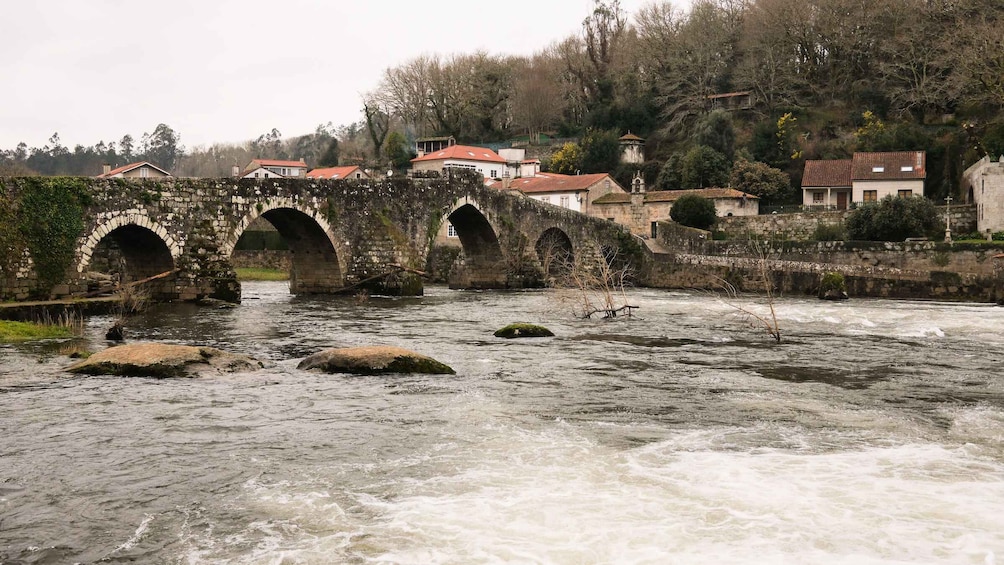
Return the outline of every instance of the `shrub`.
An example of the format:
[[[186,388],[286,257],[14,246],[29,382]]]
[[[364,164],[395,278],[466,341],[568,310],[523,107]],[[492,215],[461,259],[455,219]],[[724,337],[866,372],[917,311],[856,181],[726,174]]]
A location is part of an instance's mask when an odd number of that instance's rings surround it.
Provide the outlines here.
[[[933,202],[923,197],[911,197],[903,198],[890,195],[884,198],[878,203],[859,206],[848,215],[845,222],[848,237],[853,240],[866,241],[903,241],[908,238],[915,237],[934,236],[942,224]]]
[[[716,210],[713,200],[690,194],[681,197],[675,201],[670,211],[670,215],[673,221],[685,226],[707,230],[714,224],[717,218]]]
[[[823,275],[820,284],[819,291],[819,295],[822,296],[829,292],[846,293],[846,283],[843,275],[838,272],[828,272]]]
[[[846,232],[843,225],[839,224],[832,224],[818,223],[812,235],[812,239],[816,241],[842,241],[846,239]]]

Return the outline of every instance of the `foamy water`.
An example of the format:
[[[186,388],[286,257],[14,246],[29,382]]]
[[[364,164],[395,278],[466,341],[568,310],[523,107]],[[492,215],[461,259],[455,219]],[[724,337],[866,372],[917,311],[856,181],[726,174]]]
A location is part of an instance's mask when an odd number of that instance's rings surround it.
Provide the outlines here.
[[[995,564],[1004,551],[1004,390],[997,368],[1004,357],[1004,310],[988,306],[878,301],[831,303],[786,298],[777,304],[785,340],[779,346],[743,323],[733,308],[709,296],[647,291],[633,293],[641,317],[610,323],[574,320],[562,314],[545,293],[458,293],[435,289],[424,299],[391,301],[301,300],[287,298],[280,285],[249,285],[250,297],[239,310],[160,313],[137,325],[133,331],[172,342],[206,342],[259,355],[272,363],[264,372],[216,379],[168,380],[65,377],[60,371],[67,361],[39,346],[5,347],[0,379],[0,433],[4,438],[0,485],[0,563],[136,562],[208,564],[714,563],[845,564],[943,563]],[[457,377],[345,377],[296,372],[296,360],[321,347],[375,342],[411,347],[455,366]],[[515,320],[546,321],[558,338],[527,341],[495,340],[490,331]]]

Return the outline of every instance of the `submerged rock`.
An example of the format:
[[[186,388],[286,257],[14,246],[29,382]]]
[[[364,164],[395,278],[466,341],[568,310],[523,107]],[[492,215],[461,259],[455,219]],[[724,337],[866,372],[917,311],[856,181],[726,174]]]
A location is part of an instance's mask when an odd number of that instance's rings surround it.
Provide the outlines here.
[[[298,369],[307,370],[318,370],[329,373],[378,374],[391,373],[450,374],[456,374],[452,368],[427,356],[402,348],[390,346],[369,346],[348,348],[328,349],[309,356],[299,363]]]
[[[90,356],[85,360],[70,366],[67,370],[73,373],[96,375],[142,376],[160,378],[189,376],[193,373],[208,371],[223,373],[256,370],[264,366],[261,362],[245,355],[235,354],[209,347],[191,346],[153,343],[137,343],[111,347]]]
[[[547,337],[554,336],[553,332],[543,326],[527,323],[512,323],[498,330],[494,333],[494,337],[500,337],[509,339],[516,338]]]

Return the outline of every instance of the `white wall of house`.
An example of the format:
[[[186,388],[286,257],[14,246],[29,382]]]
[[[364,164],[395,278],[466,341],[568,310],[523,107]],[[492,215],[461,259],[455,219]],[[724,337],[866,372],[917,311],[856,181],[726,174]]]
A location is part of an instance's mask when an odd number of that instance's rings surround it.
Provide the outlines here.
[[[867,181],[852,181],[852,202],[859,203],[865,202],[865,195],[866,191],[875,191],[876,200],[880,200],[886,196],[890,195],[897,196],[901,190],[910,190],[912,196],[924,196],[924,184],[922,179],[913,179],[909,180]]]
[[[755,199],[723,198],[713,199],[716,209],[716,213],[718,217],[735,216],[754,216],[759,214],[759,200]]]
[[[531,193],[526,196],[540,202],[565,208],[577,212],[583,212],[583,199],[587,196],[585,192],[564,191],[560,192],[559,191],[546,193]]]
[[[535,161],[533,162],[529,162],[521,163],[519,169],[519,177],[533,177],[537,175],[540,171],[540,161]]]
[[[260,167],[250,171],[240,177],[245,179],[252,178],[285,178],[281,175],[276,173],[267,168]]]
[[[476,170],[484,177],[489,178],[501,178],[505,169],[505,163],[497,162],[490,162],[450,159],[438,160],[421,161],[413,163],[413,171],[440,171],[444,169],[453,167],[465,169]]]
[[[282,177],[297,178],[305,176],[307,169],[304,167],[290,167],[268,166],[265,168],[274,174]]]

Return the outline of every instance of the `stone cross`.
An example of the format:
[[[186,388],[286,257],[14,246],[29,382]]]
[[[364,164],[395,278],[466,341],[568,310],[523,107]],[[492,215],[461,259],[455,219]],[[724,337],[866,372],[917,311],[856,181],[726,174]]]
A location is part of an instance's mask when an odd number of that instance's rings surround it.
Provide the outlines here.
[[[945,242],[950,243],[952,242],[951,230],[950,225],[950,204],[953,199],[950,194],[945,198],[946,204],[946,223],[945,238]]]

